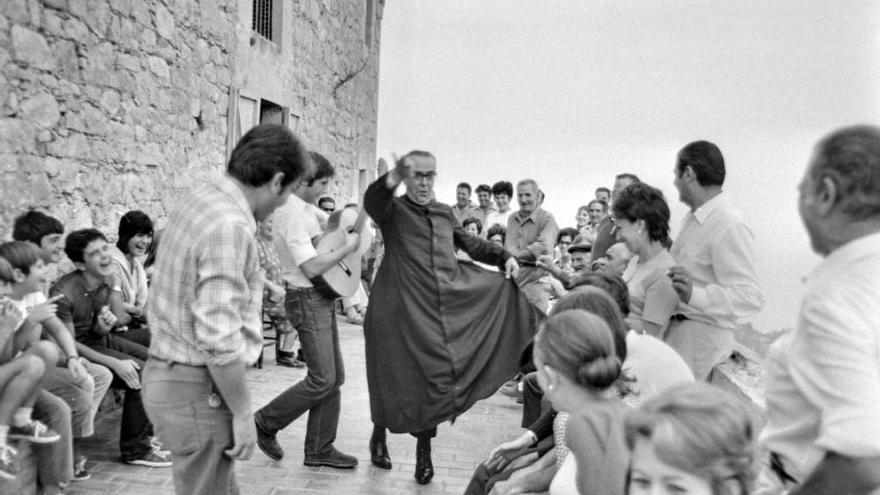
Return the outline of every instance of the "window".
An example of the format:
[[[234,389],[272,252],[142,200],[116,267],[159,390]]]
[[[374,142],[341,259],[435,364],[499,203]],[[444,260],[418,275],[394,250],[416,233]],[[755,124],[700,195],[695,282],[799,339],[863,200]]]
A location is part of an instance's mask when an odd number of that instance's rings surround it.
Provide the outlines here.
[[[270,41],[274,41],[275,30],[273,28],[275,23],[274,0],[253,0],[252,29],[266,39]]]

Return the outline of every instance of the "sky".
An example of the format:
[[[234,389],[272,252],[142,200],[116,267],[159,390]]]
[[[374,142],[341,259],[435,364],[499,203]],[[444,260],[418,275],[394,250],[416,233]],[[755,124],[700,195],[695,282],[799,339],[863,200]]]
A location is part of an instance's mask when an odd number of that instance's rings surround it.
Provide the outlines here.
[[[766,298],[765,309],[751,321],[762,332],[794,327],[803,280],[821,259],[812,253],[797,212],[797,187],[817,140],[834,129],[858,123],[880,124],[880,2],[799,0],[675,1],[388,0],[382,19],[377,153],[382,157],[415,149],[430,150],[438,159],[438,175],[435,187],[438,200],[454,204],[456,183],[485,184],[534,178],[546,194],[545,208],[554,214],[560,227],[573,226],[577,207],[590,201],[597,186],[611,187],[616,173],[630,172],[663,191],[672,210],[673,237],[687,211],[672,184],[675,155],[686,143],[703,138],[717,144],[725,155],[727,174],[724,190],[739,207],[755,235],[759,279]]]

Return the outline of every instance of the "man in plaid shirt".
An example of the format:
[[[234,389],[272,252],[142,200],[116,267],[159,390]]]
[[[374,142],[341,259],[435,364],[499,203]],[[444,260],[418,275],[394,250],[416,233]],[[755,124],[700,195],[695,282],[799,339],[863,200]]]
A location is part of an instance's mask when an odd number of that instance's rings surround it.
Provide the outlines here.
[[[284,125],[264,124],[252,129],[235,145],[225,175],[193,192],[169,218],[157,254],[148,307],[152,333],[150,357],[143,375],[144,403],[158,435],[172,452],[175,489],[178,494],[237,493],[233,459],[247,460],[254,450],[256,435],[250,397],[245,382],[245,366],[256,361],[262,346],[260,309],[264,276],[259,264],[255,233],[257,220],[261,220],[287,201],[292,191],[313,168],[304,147]]]

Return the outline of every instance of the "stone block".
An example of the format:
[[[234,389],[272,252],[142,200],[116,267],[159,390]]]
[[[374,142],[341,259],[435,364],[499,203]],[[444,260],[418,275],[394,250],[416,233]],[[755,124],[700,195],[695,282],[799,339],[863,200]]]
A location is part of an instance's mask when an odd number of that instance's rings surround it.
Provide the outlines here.
[[[57,124],[60,117],[59,106],[57,100],[50,94],[42,92],[22,101],[20,108],[22,118],[31,122],[35,125],[37,129],[45,129],[53,127]]]
[[[112,15],[106,0],[88,0],[86,5],[90,14],[83,19],[94,33],[102,38],[106,36],[110,23]]]
[[[170,73],[167,62],[163,59],[159,57],[154,56],[150,56],[147,60],[148,60],[148,65],[152,73],[159,77],[163,79],[170,79]]]
[[[14,23],[27,24],[30,19],[27,0],[5,0],[0,3],[0,14],[6,17]]]
[[[175,28],[175,21],[173,16],[166,8],[161,5],[157,5],[155,9],[155,27],[158,34],[163,37],[169,40],[173,39]]]
[[[55,63],[53,55],[45,38],[37,32],[14,24],[11,31],[12,35],[13,51],[15,60],[19,62],[24,62],[30,66],[45,70],[51,70],[55,68]]]
[[[79,18],[84,19],[88,16],[88,9],[86,0],[68,0],[68,10],[70,14]]]
[[[33,125],[20,119],[12,118],[4,118],[0,120],[0,153],[13,153],[18,152],[29,153],[33,151],[35,146],[35,132]]]
[[[111,89],[103,92],[100,99],[101,106],[107,113],[111,117],[116,115],[120,109],[120,102],[121,98],[119,93],[116,91]]]
[[[45,5],[48,7],[62,11],[66,11],[68,9],[68,5],[67,0],[43,0]]]

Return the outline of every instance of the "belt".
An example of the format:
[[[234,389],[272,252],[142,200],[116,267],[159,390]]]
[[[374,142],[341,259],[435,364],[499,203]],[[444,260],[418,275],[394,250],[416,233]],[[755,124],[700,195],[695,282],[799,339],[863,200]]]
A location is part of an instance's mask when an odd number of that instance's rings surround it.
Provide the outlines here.
[[[678,322],[687,320],[689,319],[686,315],[680,314],[673,314],[670,318],[671,321],[678,321]]]
[[[149,354],[149,359],[152,360],[163,363],[169,367],[175,367],[179,366],[193,368],[197,368],[202,369],[208,367],[204,364],[189,364],[173,361],[169,359],[163,358],[158,357],[152,354]]]
[[[782,483],[791,482],[796,484],[799,482],[785,471],[784,465],[779,455],[774,452],[770,452],[770,467],[777,476]]]

